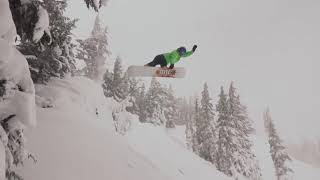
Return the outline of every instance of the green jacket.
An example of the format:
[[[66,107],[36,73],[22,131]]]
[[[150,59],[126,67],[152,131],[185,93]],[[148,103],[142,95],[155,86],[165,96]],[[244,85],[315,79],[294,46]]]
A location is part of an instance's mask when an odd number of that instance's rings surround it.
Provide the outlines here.
[[[163,54],[166,60],[167,64],[174,64],[179,61],[181,57],[187,57],[193,54],[193,51],[189,51],[185,53],[185,54],[181,56],[178,52],[179,51],[176,50],[172,51],[173,52]]]

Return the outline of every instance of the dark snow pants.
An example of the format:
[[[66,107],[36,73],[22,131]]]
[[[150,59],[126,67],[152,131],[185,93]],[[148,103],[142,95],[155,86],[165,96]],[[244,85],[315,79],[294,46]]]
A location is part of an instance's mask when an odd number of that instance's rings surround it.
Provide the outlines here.
[[[157,55],[153,60],[154,61],[152,61],[147,64],[146,65],[146,66],[150,66],[154,67],[158,65],[160,65],[162,67],[166,67],[167,65],[166,59],[165,58],[163,54],[159,54],[161,55]]]

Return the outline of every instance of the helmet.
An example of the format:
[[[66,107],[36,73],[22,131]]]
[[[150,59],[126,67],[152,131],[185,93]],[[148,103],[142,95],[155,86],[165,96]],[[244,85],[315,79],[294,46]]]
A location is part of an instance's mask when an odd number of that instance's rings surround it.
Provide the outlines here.
[[[179,47],[177,50],[180,55],[182,55],[186,53],[186,48],[184,47]]]

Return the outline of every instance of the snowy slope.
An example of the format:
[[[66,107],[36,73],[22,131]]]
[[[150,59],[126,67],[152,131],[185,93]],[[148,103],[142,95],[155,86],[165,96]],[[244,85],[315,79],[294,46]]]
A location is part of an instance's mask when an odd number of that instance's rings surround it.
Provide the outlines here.
[[[26,180],[66,180],[97,179],[120,180],[191,180],[198,179],[205,180],[214,179],[225,180],[229,179],[207,162],[202,160],[185,148],[184,126],[180,126],[169,130],[162,127],[139,123],[135,117],[132,121],[130,131],[124,136],[118,135],[114,130],[110,109],[114,108],[114,104],[104,97],[100,86],[85,78],[76,77],[66,80],[53,79],[48,86],[36,85],[36,92],[40,99],[51,99],[54,107],[49,109],[37,108],[38,126],[27,133],[28,140],[27,147],[38,158],[38,162],[35,164],[29,160],[19,171]],[[262,173],[265,180],[274,180],[273,167],[266,142],[260,137],[255,137],[255,150],[262,169]],[[320,170],[294,160],[293,167],[295,172],[294,180],[308,179],[313,180],[320,179]]]
[[[132,130],[125,136],[121,136],[116,134],[113,128],[110,109],[110,102],[104,98],[103,93],[100,86],[85,78],[77,77],[66,80],[53,79],[48,86],[36,86],[37,94],[43,98],[48,98],[52,100],[54,108],[47,109],[37,108],[38,123],[38,127],[27,133],[28,141],[27,145],[29,150],[34,153],[38,160],[36,164],[28,162],[20,170],[21,175],[27,180],[67,180],[95,179],[122,180],[160,180],[199,179],[206,180],[217,179],[222,180],[229,179],[214,169],[210,165],[186,150],[184,147],[174,142],[167,135],[164,129],[141,124],[134,120]]]
[[[133,125],[132,129],[126,136],[132,148],[139,152],[152,161],[154,165],[159,167],[163,172],[176,180],[190,180],[199,179],[203,180],[210,179],[218,179],[220,180],[229,179],[224,175],[216,170],[210,163],[205,161],[201,159],[193,153],[186,149],[185,144],[182,140],[181,136],[174,136],[175,132],[169,132],[175,130],[167,130],[164,127],[154,126],[150,124],[142,124],[135,121]]]
[[[256,155],[259,162],[260,167],[262,171],[262,175],[264,180],[276,180],[273,164],[269,151],[269,145],[266,139],[266,138],[261,135],[257,135],[257,136],[252,137],[252,139],[254,143],[253,150]],[[308,164],[306,164],[302,162],[295,159],[293,159],[292,168],[295,172],[292,180],[304,180],[302,179],[311,180],[319,180],[320,178],[320,168],[315,168]],[[177,141],[180,145],[181,143],[185,144],[186,140],[185,139],[184,131],[185,127],[183,126],[179,126],[174,130],[169,132],[169,136],[175,141]]]

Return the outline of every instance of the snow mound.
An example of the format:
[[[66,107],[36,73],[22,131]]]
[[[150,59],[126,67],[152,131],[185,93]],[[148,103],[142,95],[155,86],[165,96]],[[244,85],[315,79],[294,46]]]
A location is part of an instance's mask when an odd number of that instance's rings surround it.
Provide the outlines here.
[[[20,174],[27,180],[55,180],[59,179],[78,180],[97,179],[120,180],[177,180],[181,179],[185,180],[198,178],[203,180],[216,179],[222,180],[229,179],[215,170],[210,164],[202,160],[184,148],[172,141],[164,129],[145,124],[141,124],[136,120],[132,122],[132,129],[125,137],[115,133],[111,110],[117,109],[115,102],[105,98],[103,94],[101,86],[88,79],[81,77],[77,77],[63,80],[59,79],[54,79],[49,82],[48,86],[36,85],[37,96],[47,99],[51,99],[54,106],[51,108],[37,108],[38,126],[33,131],[27,132],[28,140],[27,147],[36,156],[38,160],[36,164],[30,161],[26,162],[24,167],[19,170]]]

